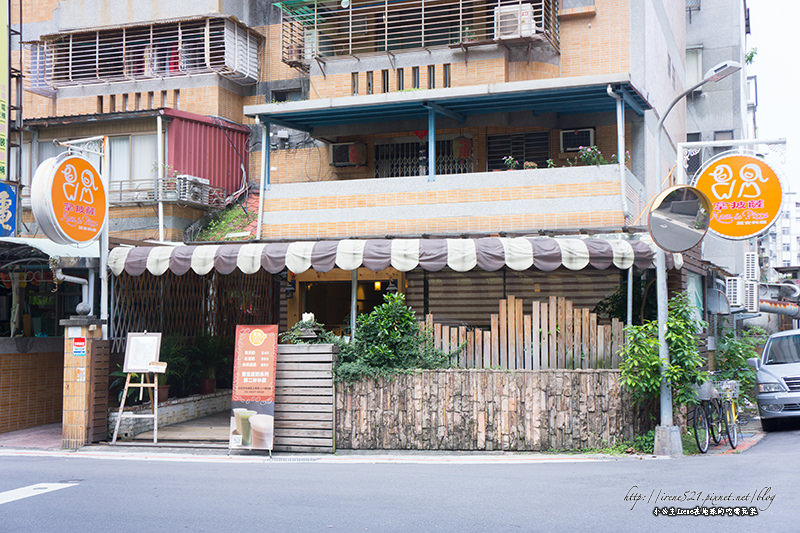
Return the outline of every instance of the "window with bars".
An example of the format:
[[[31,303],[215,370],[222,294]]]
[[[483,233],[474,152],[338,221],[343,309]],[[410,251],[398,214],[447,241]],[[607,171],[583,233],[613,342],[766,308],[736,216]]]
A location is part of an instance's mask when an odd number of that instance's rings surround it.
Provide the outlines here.
[[[216,72],[242,84],[256,83],[258,79],[260,35],[229,19],[208,18],[205,19],[64,34],[43,37],[41,41],[28,43],[27,66],[28,90],[37,93],[65,86],[143,79],[159,78]]]
[[[550,155],[550,132],[531,132],[515,134],[492,135],[487,137],[487,166],[489,170],[505,169],[507,165],[503,164],[503,158],[510,155],[520,162],[520,169],[524,161],[534,161],[540,169],[546,167],[546,162]]]
[[[428,150],[427,141],[421,142],[403,142],[375,145],[375,170],[374,174],[376,178],[419,176],[428,175]],[[457,158],[454,149],[454,139],[441,139],[436,141],[436,160],[435,171],[437,175],[470,173],[474,171],[473,166],[473,157],[462,159]]]
[[[700,169],[702,162],[702,149],[695,154],[688,157],[687,163],[687,167],[686,171],[688,176],[692,176]],[[697,142],[702,140],[700,133],[687,133],[686,138],[687,142]]]

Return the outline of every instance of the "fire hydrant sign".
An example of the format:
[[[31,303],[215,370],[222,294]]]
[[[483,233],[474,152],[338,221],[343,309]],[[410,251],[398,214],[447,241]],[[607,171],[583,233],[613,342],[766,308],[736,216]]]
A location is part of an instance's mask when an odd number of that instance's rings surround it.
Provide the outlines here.
[[[275,385],[278,332],[277,325],[251,326],[238,325],[236,330],[234,364],[233,389],[229,445],[231,449],[258,450],[271,450],[273,446]]]
[[[709,229],[723,237],[731,239],[746,239],[763,233],[775,222],[781,211],[782,195],[781,183],[775,171],[760,158],[741,154],[724,156],[711,161],[700,173],[693,186],[709,197],[712,207]]]

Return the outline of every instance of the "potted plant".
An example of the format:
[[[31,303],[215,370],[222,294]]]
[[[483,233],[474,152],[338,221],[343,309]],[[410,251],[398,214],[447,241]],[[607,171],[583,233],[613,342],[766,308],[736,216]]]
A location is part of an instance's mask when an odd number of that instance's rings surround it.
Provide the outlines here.
[[[532,169],[536,169],[538,168],[538,164],[536,162],[532,161],[525,161],[523,164],[523,169],[529,170]]]
[[[518,169],[520,165],[518,160],[511,155],[507,155],[502,158],[502,160],[508,170],[513,170]]]
[[[159,403],[169,400],[169,390],[170,386],[167,382],[167,376],[166,372],[157,374],[158,390],[158,397]]]
[[[217,370],[220,365],[228,360],[224,355],[227,350],[227,340],[219,337],[207,335],[203,335],[197,338],[197,352],[200,371],[200,394],[212,394],[216,389]]]

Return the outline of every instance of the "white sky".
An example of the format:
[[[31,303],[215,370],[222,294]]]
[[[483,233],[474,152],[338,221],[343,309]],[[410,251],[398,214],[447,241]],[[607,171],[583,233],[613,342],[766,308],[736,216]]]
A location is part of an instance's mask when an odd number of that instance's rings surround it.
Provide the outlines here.
[[[800,192],[800,156],[797,152],[800,147],[800,66],[800,56],[793,42],[798,30],[797,22],[800,18],[800,0],[746,0],[750,11],[751,33],[748,37],[748,48],[757,48],[758,52],[752,64],[748,66],[748,75],[757,75],[758,103],[756,114],[757,135],[760,139],[785,137],[787,141],[787,162],[783,176],[784,191]]]

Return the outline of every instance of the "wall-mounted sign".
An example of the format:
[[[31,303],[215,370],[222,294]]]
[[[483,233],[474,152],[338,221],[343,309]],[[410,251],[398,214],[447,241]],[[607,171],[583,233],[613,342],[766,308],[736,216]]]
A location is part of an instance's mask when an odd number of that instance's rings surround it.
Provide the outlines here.
[[[0,181],[4,181],[9,179],[8,172],[8,129],[9,123],[8,110],[8,104],[10,99],[9,58],[10,41],[9,36],[9,3],[5,2],[0,2]]]
[[[258,449],[269,450],[273,449],[275,384],[278,332],[277,325],[255,326],[238,325],[236,330],[232,406],[229,444],[231,449]]]
[[[776,172],[759,157],[741,154],[724,156],[711,160],[701,171],[695,181],[694,186],[708,197],[712,206],[709,229],[723,237],[731,239],[744,239],[759,235],[767,230],[781,213],[782,193],[781,184]]]
[[[74,337],[73,340],[73,351],[72,356],[86,356],[86,337]]]
[[[10,183],[0,182],[0,236],[12,236],[15,234],[17,210],[17,198],[16,187]]]
[[[37,168],[31,187],[31,204],[34,217],[45,235],[55,242],[66,244],[89,243],[97,238],[106,221],[106,194],[99,174],[90,162],[82,157],[70,154],[64,154],[46,160]]]

